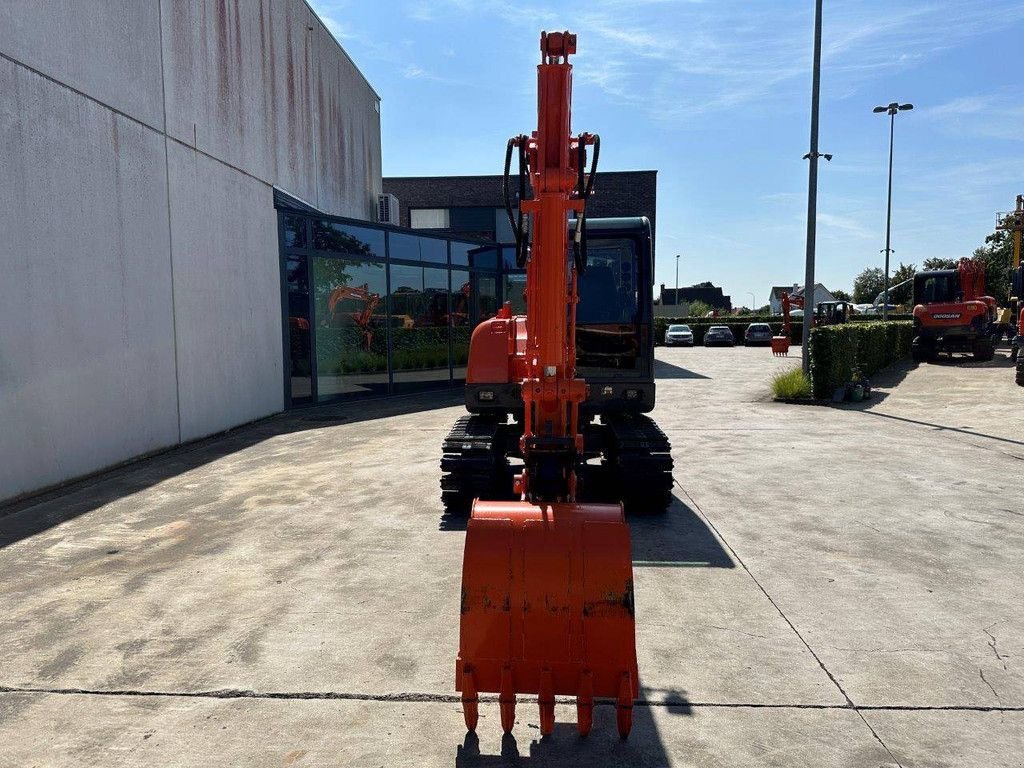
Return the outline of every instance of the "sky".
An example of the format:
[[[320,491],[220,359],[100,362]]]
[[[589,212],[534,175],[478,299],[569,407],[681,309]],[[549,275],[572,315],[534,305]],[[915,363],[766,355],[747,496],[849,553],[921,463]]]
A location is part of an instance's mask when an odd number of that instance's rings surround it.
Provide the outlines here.
[[[535,128],[539,31],[570,30],[578,35],[578,55],[574,57],[573,129],[602,135],[602,170],[658,170],[656,282],[674,286],[677,253],[681,287],[708,280],[731,294],[734,305],[764,305],[771,286],[803,282],[805,246],[809,134],[813,0],[590,0],[584,3],[486,0],[395,0],[382,5],[361,0],[309,0],[381,97],[383,171],[385,176],[500,174],[507,137]],[[895,100],[916,107],[896,117],[892,239],[893,265],[970,254],[994,228],[996,211],[1012,210],[1015,196],[1024,192],[1024,0],[824,0],[820,148],[834,159],[820,165],[816,278],[829,288],[851,289],[854,276],[867,267],[882,266],[885,228],[889,119],[871,109]]]

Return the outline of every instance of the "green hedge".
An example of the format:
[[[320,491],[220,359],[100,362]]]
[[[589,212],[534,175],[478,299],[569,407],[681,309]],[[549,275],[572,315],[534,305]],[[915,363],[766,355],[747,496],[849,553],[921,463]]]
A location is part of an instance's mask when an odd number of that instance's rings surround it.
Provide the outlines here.
[[[810,355],[811,375],[815,398],[824,399],[830,398],[835,389],[852,381],[854,368],[859,368],[862,374],[869,377],[879,370],[909,355],[913,331],[912,322],[902,321],[851,323],[812,329],[810,340]]]

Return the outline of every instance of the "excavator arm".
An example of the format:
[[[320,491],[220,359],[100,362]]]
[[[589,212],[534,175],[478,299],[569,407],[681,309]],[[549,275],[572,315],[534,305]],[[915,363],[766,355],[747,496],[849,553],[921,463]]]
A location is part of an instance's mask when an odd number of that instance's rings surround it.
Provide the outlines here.
[[[772,337],[771,342],[771,348],[775,356],[788,356],[788,351],[790,346],[791,332],[791,308],[804,308],[804,297],[801,295],[794,295],[787,293],[783,293],[781,298],[783,321],[783,330],[781,335]]]
[[[583,438],[580,432],[579,405],[587,396],[587,384],[576,375],[575,325],[579,273],[586,267],[585,226],[586,200],[592,190],[599,137],[570,133],[572,66],[567,59],[576,52],[576,35],[559,32],[541,35],[541,62],[538,68],[538,126],[532,134],[512,137],[506,149],[506,180],[514,154],[519,157],[519,215],[510,217],[517,244],[517,262],[526,269],[526,318],[512,318],[508,304],[485,332],[508,335],[510,381],[520,382],[523,405],[523,432],[518,446],[524,466],[513,482],[518,501],[475,499],[467,526],[460,607],[460,644],[456,667],[456,690],[461,691],[466,725],[471,732],[477,725],[479,692],[498,692],[502,728],[508,733],[514,724],[517,693],[535,694],[539,701],[541,734],[553,732],[555,695],[576,695],[579,732],[591,731],[594,697],[615,698],[619,733],[625,737],[631,728],[633,702],[638,694],[631,547],[621,504],[580,503],[577,499],[577,470],[583,460]],[[566,221],[571,212],[577,216],[571,251]],[[584,171],[588,150],[592,151],[591,174]]]

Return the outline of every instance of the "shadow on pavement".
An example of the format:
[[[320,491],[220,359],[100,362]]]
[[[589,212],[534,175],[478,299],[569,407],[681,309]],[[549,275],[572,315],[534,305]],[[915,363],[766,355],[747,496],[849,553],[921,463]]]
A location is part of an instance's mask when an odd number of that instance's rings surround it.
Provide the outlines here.
[[[656,380],[661,379],[708,379],[711,378],[672,364],[659,359],[655,359],[654,364],[654,376]]]
[[[653,718],[654,706],[634,705],[632,731],[627,739],[620,739],[617,732],[614,705],[597,705],[594,710],[594,724],[592,732],[586,737],[580,737],[575,722],[556,722],[554,733],[542,738],[536,725],[537,715],[533,711],[525,718],[519,717],[514,732],[502,736],[499,755],[481,754],[479,736],[467,732],[463,742],[456,747],[455,766],[461,768],[509,765],[550,766],[583,766],[599,768],[615,766],[668,766],[671,761]],[[658,707],[675,716],[691,716],[693,711],[681,692],[674,692],[665,699],[667,705]],[[478,731],[489,727],[498,728],[496,711],[493,720],[481,721]],[[574,707],[562,707],[558,713],[574,713]],[[523,702],[519,707],[533,707],[537,705]],[[641,701],[647,690],[641,687]],[[524,725],[524,718],[532,721]]]
[[[919,364],[912,361],[908,358],[895,363],[869,377],[872,388],[871,397],[858,403],[849,402],[837,403],[829,403],[834,407],[845,410],[853,410],[866,411],[878,405],[889,397],[890,393],[883,390],[897,387],[907,376],[910,372],[916,369]]]
[[[1024,446],[1024,441],[1011,439],[974,431],[968,428],[953,427],[914,419],[887,414],[869,411],[865,411],[869,415],[881,418],[927,427],[937,431],[946,431],[953,432],[975,437],[997,441],[1014,445]]]
[[[734,568],[735,565],[714,534],[701,517],[675,496],[669,508],[664,514],[641,517],[633,516],[628,519],[632,543],[634,567],[701,567]]]
[[[289,411],[181,446],[173,447],[150,456],[73,481],[50,490],[0,504],[0,549],[123,498],[140,492],[161,482],[277,436],[379,418],[402,415],[455,406],[463,403],[462,390],[440,390],[401,397],[319,406]]]
[[[735,564],[703,519],[678,498],[674,498],[665,514],[627,517],[631,540],[634,567],[701,567],[734,568]],[[439,531],[465,531],[469,517],[444,513],[439,522]]]

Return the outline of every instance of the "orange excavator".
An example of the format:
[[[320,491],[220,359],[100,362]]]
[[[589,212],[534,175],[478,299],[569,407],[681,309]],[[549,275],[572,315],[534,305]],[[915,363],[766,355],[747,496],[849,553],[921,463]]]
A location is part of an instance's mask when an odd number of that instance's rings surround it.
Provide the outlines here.
[[[781,336],[773,336],[771,340],[771,348],[774,355],[779,356],[788,356],[788,352],[791,345],[791,308],[803,309],[805,304],[803,295],[793,295],[785,292],[781,298],[783,321],[783,328]],[[843,301],[818,302],[813,320],[815,327],[844,323],[849,320],[851,309],[849,302]]]
[[[620,428],[639,439],[626,470],[635,467],[634,484],[656,490],[662,512],[671,489],[671,457],[657,435],[638,432],[644,424],[657,428],[641,414],[627,414],[593,426],[584,409],[596,398],[616,399],[614,386],[591,387],[577,375],[577,309],[580,279],[587,266],[586,208],[595,177],[600,143],[598,135],[570,133],[572,67],[567,59],[576,52],[576,36],[567,32],[541,34],[538,73],[538,127],[534,133],[510,138],[506,151],[505,194],[513,153],[519,156],[520,201],[518,215],[506,204],[516,239],[516,262],[526,273],[526,315],[513,317],[510,304],[475,328],[471,342],[467,382],[505,382],[516,389],[512,422],[498,422],[479,411],[489,404],[499,405],[496,385],[472,385],[473,414],[460,420],[446,442],[442,488],[450,511],[461,494],[474,498],[467,524],[462,576],[459,649],[454,672],[468,730],[477,728],[479,694],[497,693],[503,731],[512,730],[518,693],[538,697],[541,735],[553,732],[556,695],[576,696],[579,733],[591,731],[595,698],[611,698],[616,702],[618,731],[624,739],[631,729],[633,703],[638,694],[631,545],[620,495],[584,502],[590,444]],[[515,434],[507,449],[492,450],[495,429]],[[633,387],[622,402],[639,404],[641,389]],[[656,451],[659,462],[646,482],[649,457]],[[517,474],[508,465],[510,454],[523,461]],[[632,443],[614,443],[625,454]],[[486,443],[486,450],[474,451],[478,441]]]
[[[372,320],[374,311],[381,301],[380,295],[369,291],[367,283],[360,287],[340,286],[332,291],[328,299],[328,310],[330,314],[330,324],[335,325],[344,314],[363,331],[365,348],[369,352],[373,341]],[[343,310],[351,308],[349,302],[361,304],[361,308],[342,313]]]
[[[988,361],[993,359],[995,350],[994,336],[997,312],[995,298],[985,294],[985,264],[977,257],[959,259],[956,269],[921,271],[914,276],[914,294],[912,356],[918,362],[935,360],[939,352],[970,352],[976,360]]]

